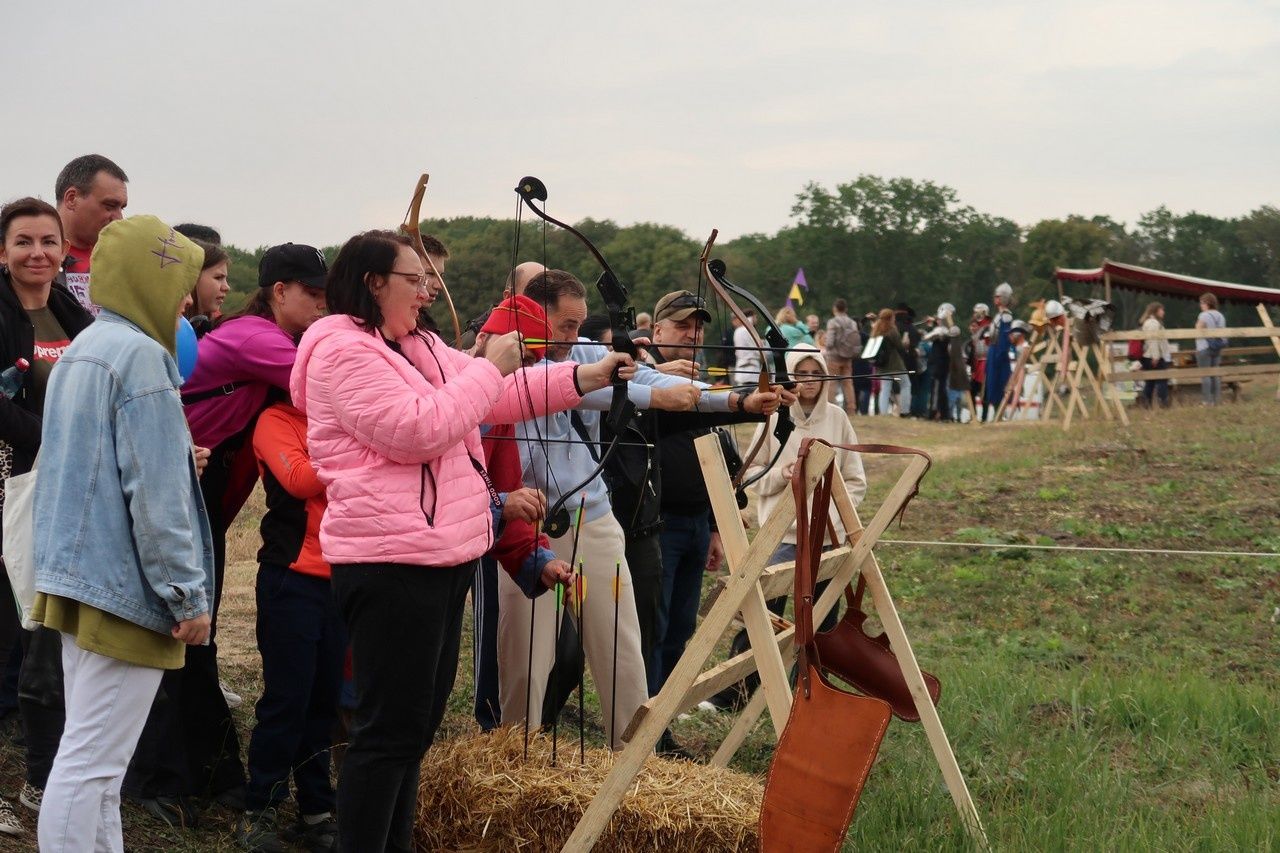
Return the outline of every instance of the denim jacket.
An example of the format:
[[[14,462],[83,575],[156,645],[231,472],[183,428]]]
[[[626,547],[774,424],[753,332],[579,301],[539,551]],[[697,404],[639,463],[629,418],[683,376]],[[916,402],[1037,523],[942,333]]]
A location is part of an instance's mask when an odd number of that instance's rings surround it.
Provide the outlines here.
[[[177,390],[180,378],[175,361],[163,347],[122,316],[103,309],[97,321],[77,337],[54,368],[47,388],[43,440],[34,499],[34,544],[37,590],[79,601],[157,632],[168,633],[175,623],[208,613],[212,599],[213,557],[212,537],[198,482],[191,441]]]

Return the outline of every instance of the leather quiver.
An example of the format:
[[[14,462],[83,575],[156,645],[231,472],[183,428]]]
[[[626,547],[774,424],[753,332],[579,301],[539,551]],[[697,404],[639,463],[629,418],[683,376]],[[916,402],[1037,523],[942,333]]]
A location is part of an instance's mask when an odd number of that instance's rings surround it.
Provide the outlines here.
[[[861,608],[865,583],[860,577],[856,594],[849,586],[844,590],[848,607],[843,617],[830,631],[816,633],[813,641],[821,668],[850,684],[863,694],[887,701],[895,717],[908,722],[919,722],[920,714],[903,676],[899,662],[891,649],[887,635],[883,633],[873,637],[865,632],[864,625],[867,615]],[[922,672],[932,704],[937,705],[941,690],[940,681],[930,673]]]
[[[813,495],[813,512],[810,518],[804,486],[805,458],[812,438],[802,444],[792,486],[797,508],[797,550],[795,580],[796,641],[799,652],[799,676],[791,712],[773,757],[765,788],[760,819],[760,845],[764,853],[839,851],[891,716],[889,704],[880,699],[855,695],[836,688],[822,675],[813,639],[813,581],[821,551],[823,523],[829,512],[832,470],[829,466]]]

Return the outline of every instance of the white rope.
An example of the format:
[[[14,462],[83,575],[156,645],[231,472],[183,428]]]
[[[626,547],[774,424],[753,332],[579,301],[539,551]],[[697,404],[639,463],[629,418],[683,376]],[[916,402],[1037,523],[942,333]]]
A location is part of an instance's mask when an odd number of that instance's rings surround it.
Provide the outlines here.
[[[1251,552],[1204,550],[1190,550],[1085,546],[1049,545],[1010,543],[984,543],[953,541],[938,541],[887,539],[878,539],[876,544],[969,548],[1013,549],[1059,551],[1081,551],[1142,554],[1243,557],[1280,558],[1280,553],[1272,552]]]

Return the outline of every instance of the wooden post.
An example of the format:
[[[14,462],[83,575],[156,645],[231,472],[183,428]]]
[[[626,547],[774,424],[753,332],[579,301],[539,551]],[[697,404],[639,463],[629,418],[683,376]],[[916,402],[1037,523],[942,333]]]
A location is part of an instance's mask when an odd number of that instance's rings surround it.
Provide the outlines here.
[[[1262,303],[1258,303],[1256,309],[1264,326],[1269,329],[1273,328],[1274,326],[1266,306]],[[1280,338],[1275,337],[1271,337],[1270,340],[1278,355],[1280,355]],[[1280,401],[1280,385],[1277,386],[1276,399]]]

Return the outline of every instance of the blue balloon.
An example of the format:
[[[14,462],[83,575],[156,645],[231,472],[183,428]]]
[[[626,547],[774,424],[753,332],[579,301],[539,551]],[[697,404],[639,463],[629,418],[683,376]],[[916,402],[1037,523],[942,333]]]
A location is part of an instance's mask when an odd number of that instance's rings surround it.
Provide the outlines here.
[[[184,384],[193,375],[197,362],[197,336],[193,327],[185,317],[180,317],[177,330],[176,357],[179,372]]]

